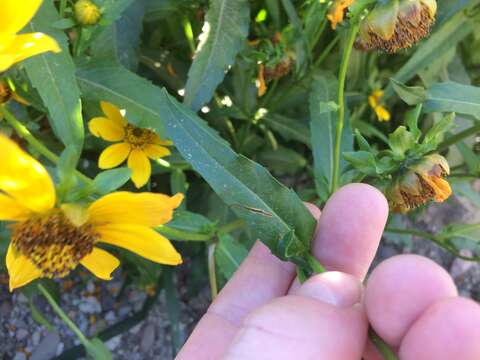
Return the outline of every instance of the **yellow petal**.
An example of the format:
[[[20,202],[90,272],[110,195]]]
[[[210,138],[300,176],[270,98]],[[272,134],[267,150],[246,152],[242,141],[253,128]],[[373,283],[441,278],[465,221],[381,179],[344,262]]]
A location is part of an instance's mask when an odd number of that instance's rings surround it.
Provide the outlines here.
[[[123,140],[125,136],[125,132],[124,128],[115,121],[109,118],[101,117],[96,117],[89,121],[89,130],[94,136],[103,138],[104,140],[114,142]]]
[[[33,17],[42,3],[42,0],[2,0],[0,3],[0,12],[2,19],[0,23],[0,33],[14,34],[21,30]]]
[[[27,257],[16,252],[12,245],[10,243],[7,253],[6,259],[7,267],[9,274],[9,283],[10,291],[23,286],[41,277],[42,273]]]
[[[0,171],[0,191],[3,191],[12,197],[17,203],[30,210],[36,212],[42,212],[50,210],[54,206],[56,197],[54,185],[47,171],[40,163],[25,152],[15,143],[7,137],[0,135],[1,162]]]
[[[171,153],[169,149],[163,146],[158,145],[148,144],[143,149],[146,155],[153,160],[154,160],[170,155]]]
[[[387,109],[382,106],[378,106],[374,109],[379,121],[389,121],[391,116]]]
[[[118,125],[123,127],[127,125],[127,121],[126,120],[122,115],[119,108],[112,104],[104,101],[103,100],[100,104],[103,111],[107,118],[117,123],[117,125]]]
[[[114,223],[119,224],[134,224],[148,226],[158,226],[171,220],[173,215],[173,210],[179,206],[183,199],[183,194],[179,193],[171,197],[163,194],[153,193],[149,193],[115,192],[102,197],[93,203],[88,210],[90,218],[89,222],[96,224],[102,225]]]
[[[118,267],[120,263],[118,259],[106,251],[96,247],[94,247],[92,252],[84,257],[80,262],[80,263],[96,276],[101,279],[106,280],[111,280],[111,275],[114,270]]]
[[[106,243],[124,248],[152,261],[163,264],[174,265],[182,264],[181,256],[175,249],[169,240],[148,227],[135,225],[123,224],[116,224],[96,227],[96,231],[100,234],[101,241]]]
[[[59,53],[62,50],[54,39],[47,35],[42,33],[29,33],[15,36],[12,42],[0,52],[0,55],[6,59],[10,59],[11,63],[16,63],[33,56],[50,51]],[[3,62],[3,67],[7,66],[7,62]],[[0,71],[5,71],[7,68],[0,68]]]
[[[119,165],[126,160],[130,152],[130,145],[126,143],[118,143],[109,146],[100,154],[98,166],[102,169],[109,169],[115,167]]]
[[[0,194],[0,221],[21,221],[26,219],[30,213],[28,209],[22,206],[16,201],[10,197],[4,194]]]
[[[128,160],[128,167],[132,170],[132,174],[131,178],[137,188],[144,186],[148,181],[150,177],[151,173],[151,166],[150,161],[147,156],[142,150],[138,149],[131,150]]]

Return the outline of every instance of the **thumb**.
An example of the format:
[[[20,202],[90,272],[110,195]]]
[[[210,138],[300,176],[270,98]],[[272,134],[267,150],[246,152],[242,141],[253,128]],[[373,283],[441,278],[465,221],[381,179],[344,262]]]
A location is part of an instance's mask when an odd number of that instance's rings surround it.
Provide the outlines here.
[[[349,275],[338,272],[328,272],[313,277],[287,296],[278,298],[254,311],[245,320],[226,354],[225,359],[326,359],[330,360],[361,359],[367,335],[367,322],[363,307],[360,303],[362,295],[362,290],[360,281]]]

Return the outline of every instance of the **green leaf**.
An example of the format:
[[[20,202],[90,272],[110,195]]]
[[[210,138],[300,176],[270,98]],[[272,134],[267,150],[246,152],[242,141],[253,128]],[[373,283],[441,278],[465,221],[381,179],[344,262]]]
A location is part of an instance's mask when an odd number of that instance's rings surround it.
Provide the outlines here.
[[[142,20],[145,9],[144,0],[137,0],[130,5],[123,13],[120,18],[104,29],[96,39],[92,42],[91,49],[93,57],[99,59],[107,59],[115,61],[123,65],[128,69],[135,70],[138,65],[138,55],[140,36],[142,29]]]
[[[467,17],[462,11],[448,20],[426,40],[420,44],[415,52],[403,66],[398,71],[393,77],[397,82],[405,83],[414,77],[418,72],[426,67],[433,62],[438,56],[457,46],[457,44],[469,35],[474,29],[471,18]],[[393,87],[390,83],[385,90],[384,101],[393,94]]]
[[[424,102],[427,96],[425,88],[417,86],[409,87],[401,83],[394,79],[390,79],[393,88],[397,94],[403,101],[409,105],[416,105]]]
[[[184,103],[196,111],[211,99],[217,86],[221,83],[229,66],[233,65],[236,56],[243,47],[248,34],[250,18],[249,4],[248,0],[211,0],[210,5],[203,28],[196,54],[188,75],[188,80],[185,89]]]
[[[357,151],[355,152],[347,152],[343,153],[344,158],[349,162],[357,169],[363,173],[369,175],[377,175],[377,170],[375,157],[372,153],[365,151]]]
[[[106,62],[86,65],[78,69],[77,78],[84,98],[98,102],[102,100],[110,102],[123,109],[128,109],[126,116],[130,123],[140,127],[155,126],[156,131],[161,137],[165,136],[165,132],[162,121],[160,120],[159,115],[162,111],[162,104],[159,99],[162,95],[159,88],[155,86],[148,81],[127,70],[121,66],[113,63]]]
[[[118,168],[104,171],[98,174],[94,179],[92,185],[91,192],[98,194],[107,194],[112,192],[116,190],[125,184],[130,178],[132,172],[129,168],[123,167],[122,168]]]
[[[248,253],[247,249],[244,245],[228,234],[221,235],[218,243],[215,249],[215,259],[217,266],[227,280],[231,278],[234,273],[238,268],[242,262],[246,257]]]
[[[478,174],[480,178],[480,156],[477,154],[468,146],[463,141],[455,144],[461,154],[470,173],[474,174]]]
[[[97,360],[112,360],[113,358],[112,354],[111,353],[103,342],[98,338],[93,338],[86,344],[84,344],[87,353],[92,359]]]
[[[331,187],[334,159],[335,133],[337,118],[337,110],[338,106],[335,102],[337,95],[338,81],[332,74],[326,73],[321,73],[314,76],[312,91],[309,98],[310,118],[310,131],[314,162],[314,171],[317,190],[322,199],[326,200],[324,195],[328,193]],[[349,128],[348,123],[348,119],[345,119],[345,126],[342,137],[341,152],[350,151],[352,146],[352,133]],[[346,164],[342,159],[341,169]],[[327,188],[323,188],[326,184]]]
[[[392,150],[394,154],[401,158],[403,158],[406,153],[415,146],[416,142],[414,135],[404,126],[399,126],[394,132],[389,135],[389,143]]]
[[[194,113],[180,104],[164,92],[161,118],[165,121],[165,125],[178,150],[197,172],[201,174],[213,189],[232,210],[249,225],[252,236],[261,240],[280,258],[286,259],[286,254],[278,249],[279,242],[287,233],[294,232],[292,240],[298,253],[308,254],[315,226],[315,221],[300,199],[293,191],[286,188],[270,175],[263,167],[241,155],[235,153],[224,140],[213,131]]]
[[[84,130],[81,109],[80,94],[75,77],[75,65],[69,53],[68,40],[63,31],[53,28],[52,24],[59,20],[59,16],[51,0],[44,1],[37,14],[25,28],[29,32],[41,32],[49,35],[56,39],[62,50],[60,54],[46,53],[40,54],[25,61],[24,65],[29,79],[38,92],[48,110],[50,124],[57,137],[62,141],[65,146],[74,145],[78,155],[82,150],[84,138]]]
[[[268,114],[260,120],[268,125],[269,129],[270,128],[282,136],[287,141],[291,140],[295,140],[300,142],[310,147],[310,129],[298,120],[294,119],[278,114]]]
[[[431,143],[437,146],[443,138],[445,133],[453,127],[454,125],[455,114],[452,113],[445,116],[440,120],[435,123],[432,127],[426,134],[422,144],[427,144]]]
[[[275,150],[270,150],[262,151],[259,155],[258,159],[260,163],[264,164],[275,173],[279,175],[283,175],[288,174],[292,175],[296,173],[305,167],[307,163],[304,157],[296,152],[288,148],[280,147]]]
[[[184,210],[175,211],[173,219],[168,223],[168,227],[172,228],[186,232],[198,234],[204,234],[213,236],[216,226],[216,224],[203,215],[191,212]],[[175,240],[183,240],[183,238],[175,238],[173,235],[168,237]]]
[[[455,112],[461,114],[470,115],[480,120],[480,87],[461,84],[454,82],[445,82],[436,84],[427,89],[427,98],[424,104],[424,111],[428,113],[431,112]]]
[[[167,18],[176,14],[181,11],[184,6],[188,5],[192,0],[146,0],[146,12],[145,21],[155,21]]]

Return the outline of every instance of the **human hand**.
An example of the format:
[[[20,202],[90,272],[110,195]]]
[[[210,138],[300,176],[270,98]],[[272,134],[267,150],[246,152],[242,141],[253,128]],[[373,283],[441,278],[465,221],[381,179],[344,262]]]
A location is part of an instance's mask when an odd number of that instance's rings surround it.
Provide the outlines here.
[[[309,205],[312,214],[319,220],[313,246],[313,253],[326,268],[332,271],[314,276],[301,285],[295,279],[295,270],[292,264],[283,262],[274,257],[264,245],[258,242],[229,282],[219,294],[199,323],[178,356],[177,360],[230,359],[314,359],[343,360],[358,359],[377,360],[382,358],[367,340],[368,324],[372,325],[380,337],[397,350],[401,360],[480,360],[480,306],[471,300],[458,297],[454,283],[446,271],[429,259],[415,255],[400,255],[384,261],[372,273],[365,288],[361,284],[376,252],[388,215],[388,206],[382,194],[368,185],[352,184],[341,188],[327,203],[320,217],[320,209]]]

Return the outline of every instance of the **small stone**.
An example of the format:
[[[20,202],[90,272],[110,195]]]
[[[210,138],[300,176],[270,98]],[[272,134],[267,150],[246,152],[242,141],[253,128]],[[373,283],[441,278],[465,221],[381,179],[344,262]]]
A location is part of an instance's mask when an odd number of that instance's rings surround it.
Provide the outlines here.
[[[64,344],[65,343],[61,342],[57,345],[56,351],[56,355],[58,356],[63,352],[64,348]]]
[[[12,310],[12,306],[10,302],[8,301],[4,301],[0,306],[0,314],[2,315],[2,319],[4,317],[10,316],[11,310]]]
[[[35,331],[32,336],[32,342],[34,346],[37,346],[38,345],[40,341],[40,337],[41,335],[39,331]]]
[[[111,324],[115,322],[116,318],[115,313],[112,311],[108,311],[105,315],[104,319],[109,323]]]
[[[140,350],[143,354],[144,353],[148,352],[152,347],[154,343],[155,337],[155,329],[154,325],[150,324],[144,328],[142,335],[142,339],[140,345]]]
[[[131,328],[129,331],[131,334],[137,334],[140,330],[142,326],[141,322],[140,324],[138,324]]]
[[[121,335],[118,335],[108,340],[105,344],[110,351],[112,351],[116,349],[119,346],[121,342]]]
[[[28,298],[22,293],[18,293],[16,299],[19,303],[28,303]]]
[[[93,282],[94,281],[90,281],[87,283],[86,290],[90,293],[94,293],[95,291],[95,286]]]
[[[25,354],[26,353],[21,352],[17,352],[14,357],[13,360],[26,360],[27,358]]]
[[[29,334],[29,332],[25,329],[21,328],[16,331],[16,339],[19,341],[21,341],[27,338]]]
[[[131,312],[132,308],[129,306],[124,306],[120,308],[118,312],[120,318],[124,318],[125,317]]]
[[[83,299],[82,300],[79,306],[80,311],[87,314],[100,313],[102,310],[101,305],[98,300],[94,297],[90,296]]]
[[[60,342],[59,334],[55,333],[48,333],[33,351],[32,355],[29,360],[41,360],[50,359],[56,356],[57,347]]]

